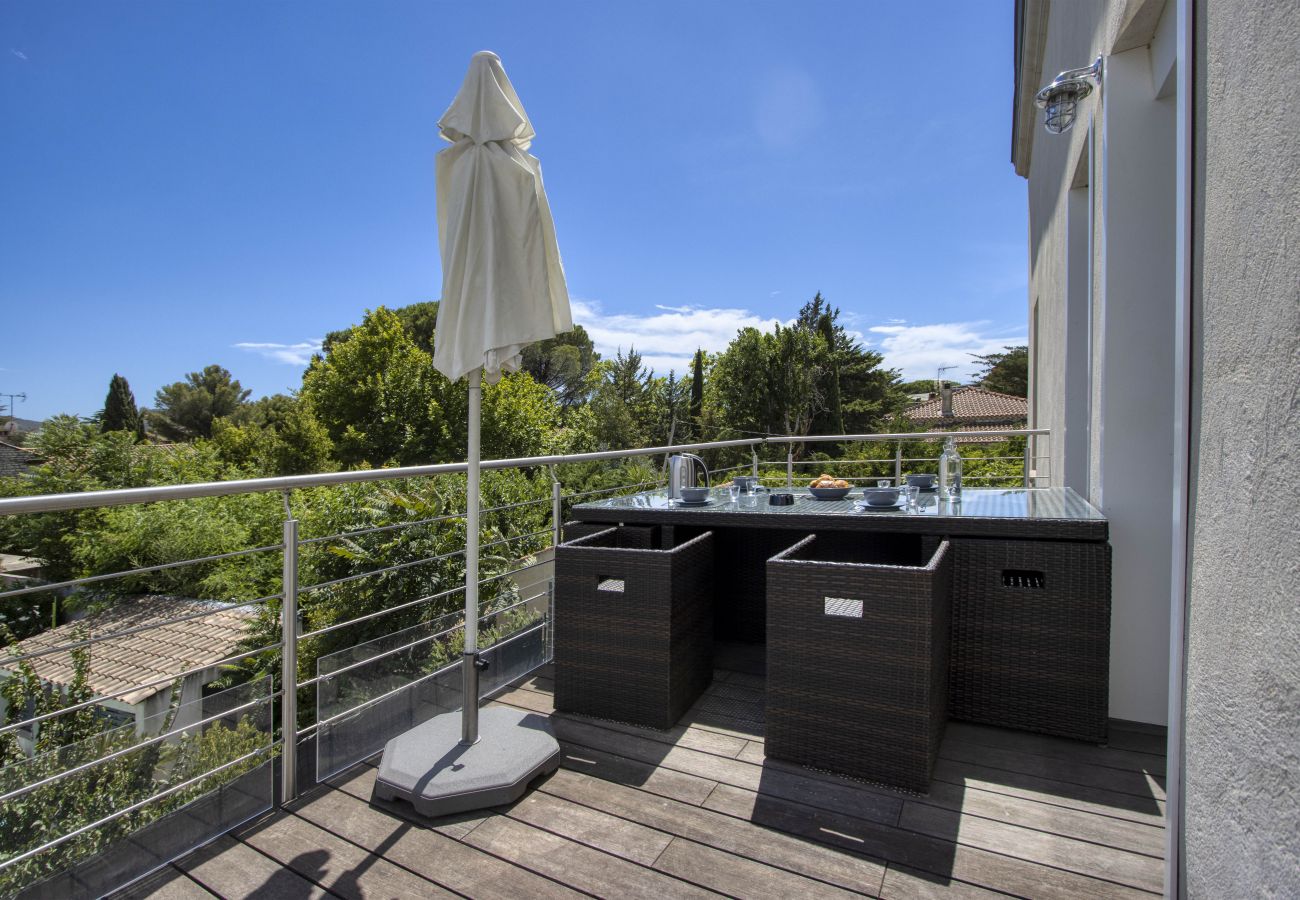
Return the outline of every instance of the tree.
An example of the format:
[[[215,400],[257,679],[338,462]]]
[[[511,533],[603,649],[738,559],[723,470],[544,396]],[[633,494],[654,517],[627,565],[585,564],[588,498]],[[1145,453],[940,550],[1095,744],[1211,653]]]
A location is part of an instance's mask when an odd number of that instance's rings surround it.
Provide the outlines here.
[[[126,431],[140,436],[142,432],[142,420],[127,379],[119,374],[114,374],[111,380],[100,423],[102,432],[117,431]]]
[[[1028,346],[1004,346],[1004,351],[985,355],[971,354],[984,368],[976,377],[976,382],[984,389],[1026,398],[1028,394]]]
[[[778,325],[773,333],[765,333],[753,328],[742,329],[714,363],[708,385],[711,418],[720,426],[742,433],[796,435],[808,434],[814,417],[822,408],[823,399],[818,389],[824,353],[820,336],[798,328],[785,328]]]
[[[697,348],[693,361],[690,391],[690,399],[689,412],[692,429],[692,436],[697,440],[701,439],[705,388],[704,365],[704,350]]]
[[[150,414],[150,421],[161,436],[174,441],[186,441],[211,437],[214,419],[233,415],[245,402],[252,391],[244,389],[228,370],[218,365],[209,365],[200,373],[194,372],[187,374],[186,379],[158,389],[155,400],[156,407]]]
[[[311,399],[275,394],[243,406],[231,416],[217,420],[213,429],[213,439],[225,461],[249,470],[250,474],[272,476],[314,473],[335,470],[334,447],[327,430],[317,417]]]
[[[587,377],[599,356],[590,337],[581,325],[575,325],[572,330],[550,339],[531,344],[524,349],[522,369],[540,383],[554,390],[562,407],[572,407],[586,400]]]
[[[417,344],[398,313],[381,306],[367,313],[360,324],[334,334],[321,355],[314,358],[304,376],[300,398],[309,401],[334,446],[336,459],[346,466],[399,464],[408,465],[465,459],[467,448],[467,391],[463,382],[451,382],[433,368],[431,354]],[[482,450],[485,459],[543,453],[560,418],[554,395],[520,372],[485,388],[483,397]]]
[[[824,399],[823,406],[813,423],[813,434],[868,433],[879,429],[883,423],[907,404],[907,396],[899,387],[899,372],[882,367],[883,355],[860,346],[839,321],[840,309],[831,306],[819,293],[801,309],[795,327],[821,336],[825,355],[820,365],[822,373],[817,389]]]
[[[641,355],[632,347],[625,355],[620,347],[614,359],[599,362],[593,370],[597,380],[590,402],[595,419],[597,441],[603,449],[623,449],[647,445],[652,428],[653,406],[651,388],[654,373],[643,366]]]

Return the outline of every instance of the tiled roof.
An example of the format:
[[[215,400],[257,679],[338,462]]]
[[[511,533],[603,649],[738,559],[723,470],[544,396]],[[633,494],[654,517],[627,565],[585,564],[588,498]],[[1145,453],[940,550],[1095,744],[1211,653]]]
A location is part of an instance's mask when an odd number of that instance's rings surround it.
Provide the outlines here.
[[[27,473],[30,466],[37,464],[40,460],[36,456],[34,452],[28,449],[14,445],[4,441],[0,441],[0,477],[22,475]]]
[[[216,663],[232,655],[253,620],[250,607],[233,608],[215,602],[160,596],[147,596],[121,602],[99,614],[53,628],[0,651],[0,659],[74,642],[86,631],[92,636],[133,629],[211,610],[211,614],[179,622],[173,622],[119,638],[112,638],[90,645],[89,688],[97,694],[115,697],[132,706],[169,686],[140,687],[148,683]],[[74,674],[72,651],[63,651],[29,660],[34,672],[45,682],[62,685],[70,684]]]
[[[955,431],[957,426],[976,423],[1010,425],[1028,420],[1028,404],[1025,398],[1000,393],[973,386],[955,388],[952,392],[952,417],[942,416],[942,397],[936,397],[904,410],[904,416],[920,424],[942,424]]]

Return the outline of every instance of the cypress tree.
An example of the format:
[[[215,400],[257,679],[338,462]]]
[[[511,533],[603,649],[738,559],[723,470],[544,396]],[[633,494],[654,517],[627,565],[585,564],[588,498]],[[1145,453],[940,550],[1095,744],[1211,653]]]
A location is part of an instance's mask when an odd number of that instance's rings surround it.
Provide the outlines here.
[[[701,423],[703,407],[704,390],[703,353],[702,349],[697,349],[693,362],[693,371],[691,387],[690,406],[689,412],[696,440],[700,439]]]
[[[114,374],[111,380],[105,403],[100,429],[105,432],[124,430],[140,435],[141,429],[141,421],[134,397],[127,380],[119,374]]]

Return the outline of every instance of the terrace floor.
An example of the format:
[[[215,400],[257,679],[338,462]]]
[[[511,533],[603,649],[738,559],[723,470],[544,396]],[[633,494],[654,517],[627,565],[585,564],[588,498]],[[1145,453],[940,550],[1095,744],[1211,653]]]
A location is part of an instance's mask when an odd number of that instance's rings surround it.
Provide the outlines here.
[[[719,670],[711,688],[675,729],[665,732],[553,713],[564,766],[513,806],[423,825],[368,805],[375,769],[365,763],[309,791],[295,804],[191,854],[121,896],[264,898],[437,896],[506,897],[596,896],[665,898],[717,894],[745,897],[975,897],[1008,894],[1029,897],[1127,897],[1161,892],[1163,875],[1164,734],[1151,726],[1114,722],[1108,747],[955,722],[950,723],[929,795],[909,795],[764,759],[762,679],[761,675]],[[517,683],[496,702],[552,714],[551,678],[545,668]]]

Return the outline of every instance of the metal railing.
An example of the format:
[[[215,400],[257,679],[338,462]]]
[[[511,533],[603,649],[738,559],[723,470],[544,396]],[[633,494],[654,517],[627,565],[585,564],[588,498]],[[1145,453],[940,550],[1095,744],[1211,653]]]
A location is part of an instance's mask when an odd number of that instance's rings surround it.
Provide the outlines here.
[[[227,608],[264,606],[279,601],[279,642],[229,655],[199,668],[131,687],[132,691],[165,686],[206,670],[278,656],[278,685],[270,699],[279,699],[278,732],[268,752],[279,752],[279,803],[299,795],[298,742],[356,710],[352,709],[300,726],[299,691],[349,671],[350,667],[300,680],[298,676],[300,643],[432,604],[464,591],[463,584],[304,631],[298,622],[300,596],[463,556],[461,549],[301,585],[302,550],[344,540],[431,526],[456,525],[466,518],[464,510],[304,538],[290,502],[293,491],[454,475],[466,472],[466,462],[433,465],[0,499],[0,516],[27,515],[274,492],[283,494],[284,510],[280,543],[1,591],[0,603],[45,592],[64,593],[127,578],[269,553],[281,554],[280,590],[276,594],[229,603]],[[999,463],[1020,462],[1023,486],[1043,486],[1051,481],[1038,446],[1050,437],[1047,428],[942,433],[905,433],[821,436],[765,436],[635,449],[483,461],[484,472],[514,469],[549,475],[549,495],[481,509],[485,515],[550,504],[548,526],[483,544],[484,549],[534,541],[538,553],[559,544],[566,507],[574,502],[657,486],[662,480],[647,480],[567,493],[555,467],[596,462],[616,462],[681,452],[749,452],[750,460],[718,467],[718,475],[746,469],[758,475],[794,484],[796,470],[807,466],[879,468],[881,474],[856,474],[850,480],[888,477],[898,482],[917,466],[933,472],[934,456],[904,456],[904,445],[956,436],[988,441],[1025,437],[1024,454],[988,458]],[[25,653],[7,652],[0,659],[0,667],[9,667],[214,614],[208,609],[141,626],[85,636]],[[825,444],[895,444],[889,458],[797,459],[803,449]],[[0,735],[41,726],[55,718],[117,699],[112,695],[98,694],[59,710],[34,715],[0,727]],[[7,791],[0,800],[15,797],[75,775],[129,751],[123,750]],[[0,872],[84,833],[88,825],[0,862]],[[484,585],[550,565],[527,553],[514,558],[522,564],[480,579]],[[97,827],[139,809],[138,802],[92,824]],[[221,764],[196,780],[229,768],[245,757]],[[400,689],[363,701],[357,708],[375,704]],[[177,737],[170,733],[147,739],[150,744]],[[421,682],[460,664],[418,677]],[[491,610],[483,618],[503,612]]]

